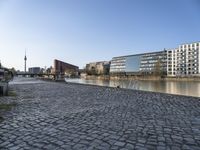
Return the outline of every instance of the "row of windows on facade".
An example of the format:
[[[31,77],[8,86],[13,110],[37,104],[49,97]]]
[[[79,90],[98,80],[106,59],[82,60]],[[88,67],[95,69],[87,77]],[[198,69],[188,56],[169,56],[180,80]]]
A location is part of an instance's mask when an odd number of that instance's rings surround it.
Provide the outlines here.
[[[197,59],[190,59],[188,60],[184,59],[186,60],[181,59],[180,60],[174,61],[169,61],[168,64],[175,63],[173,64],[186,63],[197,63]]]
[[[121,58],[116,58],[112,60],[112,62],[123,61],[125,61],[125,58],[123,57]]]
[[[160,57],[161,55],[165,55],[165,53],[167,51],[157,53],[155,52],[156,53],[146,54],[142,54],[141,53],[142,57],[146,58],[147,57],[156,57],[156,56]]]
[[[199,48],[195,48],[197,49],[194,48],[192,49],[182,49],[178,50],[173,54],[178,54],[190,52],[198,52],[199,50]],[[169,52],[169,54],[170,54],[170,53]]]
[[[117,64],[113,64],[109,65],[112,67],[117,66],[125,66],[125,63],[121,64],[123,63],[118,63]]]
[[[155,67],[157,65],[155,64],[141,64],[140,67]],[[160,64],[161,67],[166,67],[168,65],[164,64]]]
[[[177,62],[175,61],[179,62],[183,62],[182,61],[188,62],[197,61],[198,59],[198,57],[188,57],[186,58],[179,58],[173,62]]]
[[[172,54],[174,55],[168,54],[168,57],[173,57],[171,56],[175,57],[178,56],[187,55],[198,54],[198,51],[191,51],[193,52],[183,53],[178,53],[175,55],[176,54]]]
[[[125,66],[117,66],[115,67],[110,68],[112,69],[116,69],[125,68]]]
[[[179,46],[182,48],[184,47],[184,48],[188,47],[192,46],[190,47],[194,47],[196,46],[194,45],[199,46],[199,43],[194,43],[192,44],[187,44]]]
[[[184,54],[186,53],[178,54],[175,56],[173,58],[175,59],[176,58],[185,57],[189,56],[188,57],[194,56],[198,57],[198,53],[196,52],[192,53]],[[169,57],[167,58],[171,58],[173,57],[167,56]]]
[[[198,64],[197,63],[193,63],[181,64],[181,63],[176,65],[168,64],[168,67],[173,67],[171,66],[176,67],[180,67],[193,66],[198,66]]]
[[[196,64],[187,64],[189,65],[184,64],[180,64],[175,67],[180,67],[178,68],[183,67],[198,67],[198,65]]]
[[[184,75],[189,74],[198,74],[198,72],[180,72],[175,74],[180,75],[178,74],[182,75],[180,74],[186,74]]]
[[[180,73],[174,72],[168,72],[168,75],[181,75],[185,74],[183,75],[192,74],[198,74],[198,72],[187,72],[189,73],[185,72],[178,72]]]
[[[199,70],[199,69],[195,67],[196,68],[177,68],[171,69],[173,68],[168,68],[168,71],[172,71],[172,70],[176,71],[183,70]]]
[[[198,46],[195,50],[195,48],[189,49],[191,48],[187,49],[182,49],[178,50],[180,49],[176,50],[176,52],[174,53],[180,54],[178,53],[182,53],[194,51],[198,51],[199,49],[199,48]]]
[[[198,54],[198,51],[189,51],[187,52],[177,53],[177,56],[183,55],[187,55],[185,54],[189,55],[194,54]]]
[[[142,57],[141,60],[162,60],[160,59],[164,60],[167,58],[165,57],[161,57],[163,56],[159,57],[148,57],[146,58]]]
[[[180,71],[191,70],[196,70],[197,72],[198,68],[177,68],[176,71]]]
[[[175,67],[179,68],[178,67],[180,68],[181,67],[189,68],[190,67],[195,68],[193,67],[198,67],[198,64],[194,64],[190,63],[192,64],[179,64]]]
[[[122,59],[118,60],[112,60],[111,63],[124,62],[125,62],[125,59]]]
[[[189,60],[185,61],[183,60],[179,60],[178,59],[177,64],[182,63],[194,63],[192,62],[196,63],[197,61],[197,59],[193,60]]]
[[[114,72],[119,72],[117,71],[121,72],[119,71],[125,71],[125,69],[112,69],[109,71]]]
[[[191,54],[185,55],[186,54],[181,55],[177,55],[177,59],[183,58],[184,60],[184,57],[189,58],[191,57],[192,59],[192,57],[197,58],[198,58],[198,55],[196,55],[198,53],[194,53],[195,55]],[[175,58],[174,57],[174,59],[175,59]]]
[[[145,61],[144,60],[140,62],[142,63],[140,64],[147,63],[157,63],[158,61],[159,60],[155,60]],[[163,60],[162,63],[164,63]]]

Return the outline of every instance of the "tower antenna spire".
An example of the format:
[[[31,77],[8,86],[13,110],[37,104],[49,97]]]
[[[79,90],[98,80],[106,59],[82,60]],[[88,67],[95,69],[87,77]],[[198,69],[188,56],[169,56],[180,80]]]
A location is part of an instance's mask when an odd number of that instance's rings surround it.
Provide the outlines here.
[[[26,54],[26,50],[25,48],[25,52],[24,63],[24,72],[26,72],[26,63],[27,59]]]

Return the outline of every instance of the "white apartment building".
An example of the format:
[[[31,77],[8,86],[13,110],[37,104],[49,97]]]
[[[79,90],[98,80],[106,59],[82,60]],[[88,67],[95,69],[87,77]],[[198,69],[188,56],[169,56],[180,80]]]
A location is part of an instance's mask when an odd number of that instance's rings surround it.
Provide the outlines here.
[[[172,49],[167,51],[167,75],[170,76],[200,76],[200,47],[199,49],[200,42],[196,42],[194,43],[182,44],[176,49]]]

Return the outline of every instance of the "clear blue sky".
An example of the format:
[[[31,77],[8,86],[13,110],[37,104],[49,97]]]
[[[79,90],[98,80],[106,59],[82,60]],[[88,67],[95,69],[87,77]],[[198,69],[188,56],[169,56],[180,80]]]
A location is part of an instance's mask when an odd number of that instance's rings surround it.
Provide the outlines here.
[[[165,48],[177,48],[179,44],[187,42],[193,42],[200,41],[200,0],[0,0],[0,59],[3,65],[7,67],[14,67],[21,70],[24,70],[24,56],[25,48],[27,48],[28,67],[38,66],[41,67],[53,65],[53,59],[59,59],[77,65],[82,69],[89,62],[105,60],[110,60],[115,56],[125,55],[162,50]]]

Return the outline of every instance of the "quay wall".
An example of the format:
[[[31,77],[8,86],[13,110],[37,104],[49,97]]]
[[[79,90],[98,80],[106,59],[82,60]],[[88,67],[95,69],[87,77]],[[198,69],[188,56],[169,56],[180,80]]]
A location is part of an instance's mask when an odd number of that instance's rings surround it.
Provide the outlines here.
[[[154,80],[169,81],[200,81],[200,77],[168,77],[152,76],[111,76],[107,75],[97,76],[92,75],[94,76],[87,75],[85,78],[85,79],[98,80]]]

